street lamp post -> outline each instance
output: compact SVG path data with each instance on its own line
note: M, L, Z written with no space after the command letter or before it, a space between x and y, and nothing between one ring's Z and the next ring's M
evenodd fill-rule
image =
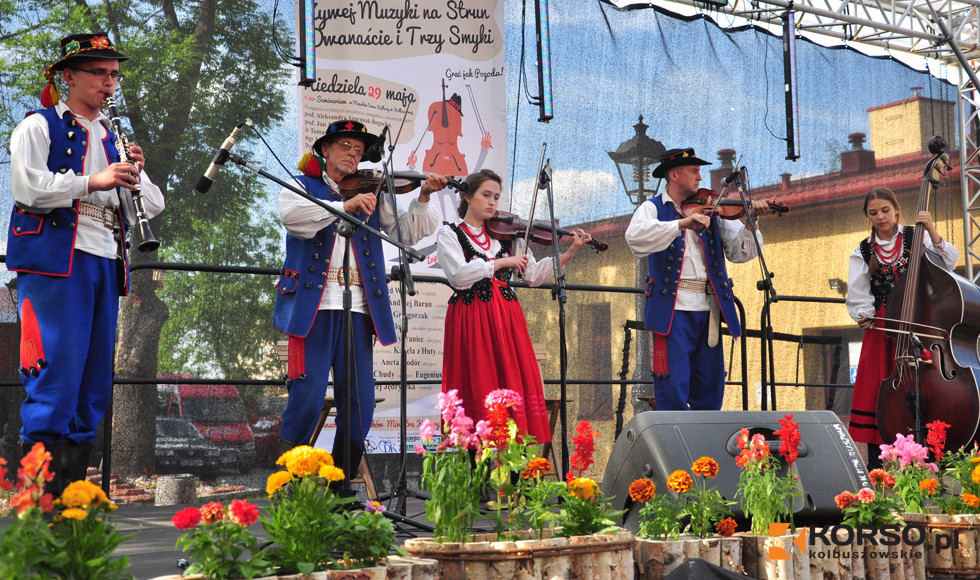
M666 149L662 143L649 137L646 133L648 127L640 114L638 123L634 125L635 133L630 139L620 144L616 151L607 153L615 164L626 194L633 205L637 207L658 192L659 180L654 186L652 190L646 189L651 167L659 163L660 158ZM636 364L633 379L639 382L633 386L631 401L635 413L650 410L650 406L637 397L653 397L651 361L650 332L638 331L636 343ZM646 258L636 260L635 286L639 288L645 287L648 275ZM637 294L635 300L635 312L636 320L643 320L645 297L641 294ZM624 170L630 177L629 182L624 176Z

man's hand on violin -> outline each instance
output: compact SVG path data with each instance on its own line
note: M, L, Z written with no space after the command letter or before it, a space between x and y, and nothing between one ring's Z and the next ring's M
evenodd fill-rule
M586 244L592 239L590 234L581 229L572 229L573 237L573 241L572 245L570 249L574 249L576 251Z
M357 211L363 211L366 216L370 216L373 212L377 202L375 194L363 193L355 196L345 201L343 205L344 211L348 213L353 213Z
M445 189L448 185L448 179L447 177L435 174L429 174L426 179L426 181L422 184L418 200L421 203L428 203L431 193Z
M752 200L751 203L751 208L754 215L758 216L767 213L771 211L769 203L767 201L757 200Z
M519 276L523 274L528 264L528 256L525 254L517 256L510 256L494 260L495 271L502 269L513 268Z
M678 220L678 224L681 229L691 229L697 231L710 226L710 216L698 213L694 213L682 219Z

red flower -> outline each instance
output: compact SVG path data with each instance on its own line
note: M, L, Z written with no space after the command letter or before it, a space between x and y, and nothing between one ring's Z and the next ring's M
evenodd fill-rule
M176 528L183 530L197 526L202 521L202 515L200 509L193 507L189 507L177 512L172 519L172 521Z
M641 478L634 481L629 487L629 496L635 501L643 503L650 501L655 495L656 488L655 483L650 480L645 478Z
M510 438L509 419L509 413L506 406L498 404L492 404L487 407L487 419L490 430L489 441L493 446L499 450L505 449Z
M800 436L798 423L792 420L793 414L784 415L784 419L780 419L779 423L782 428L774 433L779 436L781 443L779 450L782 455L788 464L792 464L797 460L800 441Z
M5 467L7 461L0 456L0 489L6 490L10 490L12 487L12 483L6 479L6 475L7 471Z
M730 517L727 517L718 522L716 529L721 537L729 537L733 535L737 527L737 525L734 519Z
M873 469L869 475L872 485L876 487L882 487L888 489L890 489L894 487L896 483L895 477L882 469Z
M856 501L857 497L853 493L848 491L845 491L835 497L835 502L838 507L842 510L846 509L852 504Z
M947 437L947 430L951 425L939 420L927 424L928 432L926 441L928 446L933 453L936 462L940 461L943 455Z
M594 446L594 437L601 434L592 429L589 421L583 419L576 427L576 435L571 438L576 450L571 456L570 460L571 468L578 471L580 475L586 471L593 462Z
M201 514L203 522L207 524L218 522L224 520L224 510L222 504L219 502L210 502L201 507Z
M231 521L242 527L250 526L258 521L259 514L259 510L257 506L246 501L242 500L234 500L230 503L229 510L229 517Z

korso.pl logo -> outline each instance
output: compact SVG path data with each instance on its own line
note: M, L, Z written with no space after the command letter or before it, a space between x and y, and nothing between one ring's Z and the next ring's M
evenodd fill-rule
M937 553L947 550L958 550L958 537L951 533L934 533L927 535L925 527L917 524L910 524L905 526L889 525L879 527L836 525L823 527L809 526L801 528L792 541L803 553L808 551L811 558L847 558L862 554L866 557L885 559L895 558L902 559L922 559L928 549ZM769 557L773 560L788 560L792 557L784 548L774 546L769 548ZM769 526L769 536L777 536L785 534L790 524L776 523ZM888 547L902 545L904 549L897 551L887 550ZM850 550L857 546L862 548L858 553Z
M790 560L791 556L784 548L777 546L771 546L769 549L769 558L772 560ZM771 536L781 536L789 529L790 524L786 523L770 523L768 533ZM801 552L806 553L806 546L807 528L800 528L800 532L791 542L798 546Z

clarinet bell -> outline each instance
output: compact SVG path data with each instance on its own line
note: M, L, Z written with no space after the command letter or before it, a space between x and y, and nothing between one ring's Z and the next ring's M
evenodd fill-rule
M151 230L149 224L146 220L140 220L138 223L141 240L137 247L140 252L151 252L156 250L160 246L160 242L156 239Z

